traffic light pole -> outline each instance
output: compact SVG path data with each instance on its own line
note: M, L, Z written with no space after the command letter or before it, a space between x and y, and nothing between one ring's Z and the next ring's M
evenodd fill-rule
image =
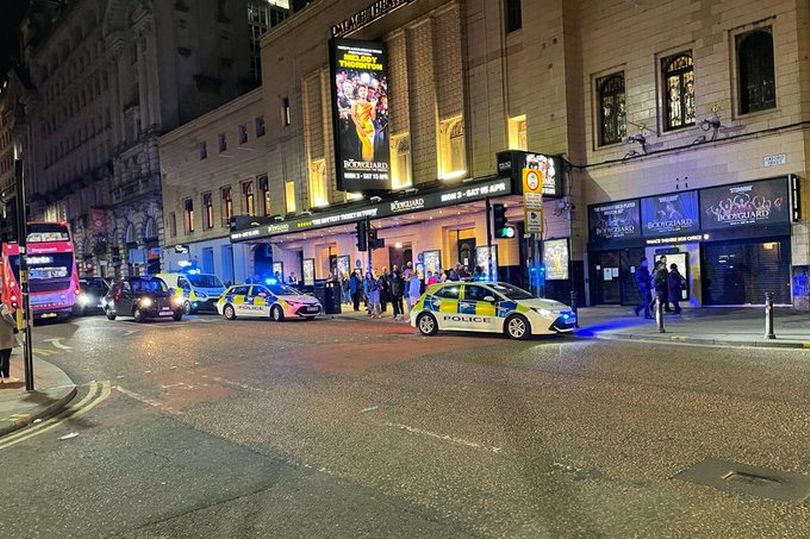
M365 235L366 233L367 257L367 272L374 277L372 271L372 246L370 245L370 241L371 223L370 218L366 218Z
M486 197L485 201L486 207L486 225L487 247L487 277L489 280L497 280L497 276L493 279L492 276L493 271L492 264L492 207L490 197Z
M24 180L22 159L18 158L15 161L15 176L17 223L17 239L19 250L19 272L20 298L18 309L22 314L21 321L24 338L23 343L23 350L25 385L27 391L34 391L34 376L31 325L31 316L29 294L29 279L27 263L27 223Z

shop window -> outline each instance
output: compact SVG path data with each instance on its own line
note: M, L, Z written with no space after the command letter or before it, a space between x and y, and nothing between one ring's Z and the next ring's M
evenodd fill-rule
M186 234L194 233L194 215L193 200L189 198L184 200L184 229Z
M203 141L199 143L199 156L200 160L208 159L207 158L207 142Z
M519 29L522 27L522 17L521 0L506 0L505 6L506 12L505 16L506 22L506 31L509 33Z
M256 215L255 208L255 200L254 181L247 181L242 184L242 202L243 208L246 214L252 216Z
M326 178L326 167L325 160L321 159L310 163L309 179L310 207L323 207L329 205L328 188Z
M203 215L203 229L206 230L213 228L214 224L214 219L213 198L211 192L202 195Z
M526 115L521 115L515 117L509 118L508 124L509 132L509 149L528 151L527 136L527 130Z
M624 72L619 72L597 79L596 83L598 104L598 116L599 120L598 131L599 145L603 146L620 142L626 133L625 89Z
M392 137L391 141L392 149L391 172L393 189L403 189L412 185L411 150L409 134L405 134Z
M295 181L287 181L285 184L285 196L286 214L292 214L296 212Z
M770 109L776 107L775 92L775 80L773 39L770 26L737 36L736 40L739 96L739 113L743 114Z
M265 126L265 121L263 116L255 117L255 123L256 139L264 136L266 131Z
M229 227L230 220L233 215L233 211L232 188L229 186L221 188L222 214L223 227Z
M240 144L244 144L248 142L248 136L247 125L243 124L239 126L239 142Z
M221 153L227 150L227 141L226 134L221 132L218 136L218 140L219 152Z
M439 169L441 179L455 179L463 177L466 173L466 152L465 145L464 124L462 116L446 120L440 122Z
M664 118L664 130L671 130L695 124L694 87L694 71L692 53L687 51L662 59Z
M259 178L259 186L261 193L263 204L263 213L265 217L271 215L271 201L270 196L269 183L268 178L265 176Z

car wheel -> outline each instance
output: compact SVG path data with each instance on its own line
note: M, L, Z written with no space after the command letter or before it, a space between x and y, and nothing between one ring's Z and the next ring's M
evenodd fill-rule
M228 320L232 320L236 319L236 316L235 311L233 306L229 304L228 304L224 306L223 311L223 316Z
M181 321L183 317L183 312L181 311L176 311L173 315L173 320L176 321Z
M531 334L531 329L528 320L522 315L516 314L518 315L513 315L508 318L505 323L505 330L508 336L514 339L520 340L527 339Z
M114 321L116 319L116 315L114 311L111 308L107 307L105 311L106 316L108 320Z
M188 301L186 301L183 306L183 313L187 315L188 315L192 314L193 310L191 303Z
M133 313L134 321L140 323L145 321L145 317L143 313L140 308L136 308Z
M426 336L433 336L437 334L438 330L438 324L436 318L432 314L428 313L421 313L417 318L417 327L422 334Z
M283 310L280 306L276 305L271 308L271 317L273 321L279 322L284 320L284 314Z

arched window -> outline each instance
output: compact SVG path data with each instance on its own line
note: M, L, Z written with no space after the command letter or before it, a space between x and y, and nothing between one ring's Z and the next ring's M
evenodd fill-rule
M145 244L157 238L158 234L157 235L156 224L154 218L148 217L144 226L144 238Z
M737 37L737 49L739 100L739 114L744 114L776 107L775 94L775 79L773 45L773 40L770 28L765 29L759 29Z
M125 245L129 245L133 244L137 242L135 227L133 223L128 223L125 230L124 241Z
M599 145L606 145L620 142L626 133L625 88L624 73L620 72L603 77L596 80L599 112Z
M671 130L695 124L694 87L694 73L692 52L683 52L666 58L662 60L663 78L663 99L665 107L665 130Z

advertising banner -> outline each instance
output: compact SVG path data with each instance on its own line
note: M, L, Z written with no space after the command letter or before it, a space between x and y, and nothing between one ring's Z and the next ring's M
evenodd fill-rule
M304 258L303 261L303 281L305 286L314 286L315 282L315 260L311 258Z
M698 197L696 190L686 192L676 193L645 198L641 199L641 206L642 228L643 235L652 237L657 236L696 232L700 230Z
M543 243L543 261L546 271L545 280L569 280L569 246L567 237L562 239L545 240Z
M763 225L790 222L791 214L787 182L785 178L742 183L701 190L700 195L700 203L703 230L729 229L742 226Z
M623 238L639 237L641 232L640 225L639 204L637 199L627 201L608 203L589 207L589 231L591 240L596 241Z
M563 196L563 185L562 180L563 166L561 157L533 153L517 150L509 150L496 153L498 177L511 177L517 186L521 184L522 171L526 168L539 169L542 173L542 194L548 197L558 197Z
M391 187L389 147L389 115L387 65L387 57L384 43L341 39L332 39L330 43L330 66L331 70L334 136L336 160L337 186L339 190L350 192L388 191Z

